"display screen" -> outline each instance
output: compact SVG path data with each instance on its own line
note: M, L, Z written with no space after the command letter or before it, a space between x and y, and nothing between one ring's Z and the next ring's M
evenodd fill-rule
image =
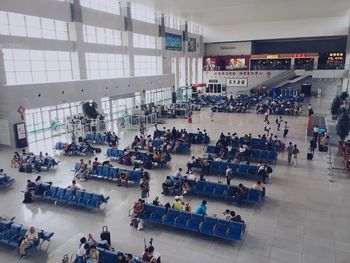
M165 48L166 50L177 51L182 51L182 36L180 35L173 34L169 33L165 33Z
M229 56L225 58L225 68L226 70L243 69L248 68L248 59L245 57L229 57Z
M204 71L215 70L217 65L217 57L204 57L203 60L203 69Z
M196 52L196 38L189 38L188 43L188 52Z

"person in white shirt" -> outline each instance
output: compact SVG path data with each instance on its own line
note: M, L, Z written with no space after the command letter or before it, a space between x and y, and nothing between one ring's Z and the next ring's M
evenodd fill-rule
M38 240L38 234L35 228L32 226L26 233L24 236L24 238L21 243L20 246L20 259L24 257L25 255L25 250L30 246L37 240Z
M230 184L230 182L233 177L232 168L228 166L228 169L227 167L225 174L226 172L226 178L228 187Z
M318 141L319 131L319 129L317 125L315 125L315 127L313 129L313 135L316 140L317 141Z
M183 177L181 173L182 173L182 168L179 168L177 172L175 174L175 178L182 178Z

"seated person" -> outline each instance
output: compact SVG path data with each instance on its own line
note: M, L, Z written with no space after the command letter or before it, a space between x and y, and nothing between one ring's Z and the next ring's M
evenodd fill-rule
M172 206L173 209L181 211L179 210L183 210L183 205L185 205L185 203L181 200L182 198L182 196L175 196Z
M242 185L244 184L239 184L238 188L233 198L235 203L236 203L236 205L240 207L242 203L242 200L247 197L248 192L246 188Z
M146 262L155 263L160 262L160 255L155 255L154 251L154 247L151 245L147 247L146 246L145 251L142 257L142 260Z
M20 245L20 257L19 259L23 258L26 254L26 249L32 245L32 244L38 240L38 234L35 228L32 226L25 234L22 241Z
M265 188L260 181L257 181L257 183L253 184L251 188L253 189L262 191L264 197L265 193Z
M18 166L20 160L20 156L18 152L15 152L11 161L11 168L14 168Z
M66 188L68 188L73 191L80 190L81 190L81 189L76 182L76 180L73 180L71 184Z
M143 212L144 208L144 200L140 199L138 201L134 203L133 209L133 213L131 215L131 221L130 225L132 226L133 225L132 222L134 218L138 218L141 213Z
M92 246L94 246L105 249L110 250L111 250L111 248L107 241L108 240L103 240L99 238L98 240L94 239L91 233L89 233L87 243L91 249Z
M173 189L175 182L173 178L174 177L168 176L167 176L165 181L162 185L163 192L161 193L167 195L173 192Z

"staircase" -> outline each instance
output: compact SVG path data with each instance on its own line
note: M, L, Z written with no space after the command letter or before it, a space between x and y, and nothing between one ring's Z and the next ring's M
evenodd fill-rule
M260 87L265 86L269 88L270 88L277 85L280 86L279 84L283 82L293 78L296 76L295 71L296 70L288 70L272 78L268 79L260 84L258 84L260 85L254 88L256 88Z

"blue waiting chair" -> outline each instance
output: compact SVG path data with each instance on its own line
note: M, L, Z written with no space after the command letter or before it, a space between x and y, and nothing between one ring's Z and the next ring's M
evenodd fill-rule
M200 232L209 235L213 235L214 228L217 222L217 218L216 218L205 216L202 223L200 228Z
M187 223L188 221L191 217L191 213L183 211L181 211L180 210L179 215L175 220L175 226L179 228L186 229L187 227Z
M163 218L163 219L162 223L166 225L173 225L175 224L175 220L179 215L179 211L174 209L169 208L167 213Z
M151 215L149 219L151 221L157 223L161 223L162 221L162 219L165 214L166 209L165 207L157 206L154 208L154 212Z
M202 220L202 218L203 216L199 214L191 214L191 216L189 220L188 219L186 228L193 231L199 231Z

